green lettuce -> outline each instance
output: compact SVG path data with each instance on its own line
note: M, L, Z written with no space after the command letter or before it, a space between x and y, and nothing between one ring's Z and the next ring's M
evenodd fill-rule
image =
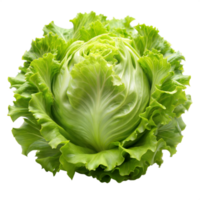
M162 150L168 150L171 156L176 153L176 148L183 138L181 132L186 127L181 116L191 106L191 96L185 94L186 85L189 85L190 76L183 75L183 67L181 63L184 58L180 52L175 52L167 41L162 38L154 27L144 25L130 26L134 18L128 16L122 20L115 19L107 20L105 15L97 15L93 12L79 15L72 20L73 28L69 29L60 28L52 22L44 27L44 37L33 41L30 50L25 52L22 58L25 62L17 76L8 78L12 88L17 88L14 92L15 101L13 106L9 106L9 115L13 121L24 116L24 122L20 128L13 128L12 132L15 138L22 148L22 154L26 155L36 149L36 161L47 171L51 171L54 175L61 170L65 170L71 179L76 172L97 178L100 182L109 182L112 178L118 182L137 179L146 173L148 167L156 163L160 166L162 162Z

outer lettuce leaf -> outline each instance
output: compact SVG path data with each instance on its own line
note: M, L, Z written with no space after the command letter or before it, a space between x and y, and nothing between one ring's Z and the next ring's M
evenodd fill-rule
M11 87L15 87L17 90L15 91L15 95L16 101L14 102L14 106L9 106L9 114L12 118L14 120L21 116L25 116L26 117L30 115L30 113L28 110L28 102L29 102L31 98L31 94L35 93L39 90L37 89L44 91L49 89L45 87L45 84L41 82L47 81L47 79L40 80L45 77L44 71L45 67L49 67L44 65L46 61L43 62L43 66L42 71L39 65L41 64L42 60L38 61L34 61L33 64L32 61L43 56L45 53L50 52L54 53L55 58L57 59L61 57L64 51L64 49L66 53L67 44L56 36L50 34L44 38L40 39L36 39L36 41L32 42L32 46L29 52L26 52L23 57L23 59L27 60L27 65L24 66L27 66L21 70L23 71L16 76L18 77L13 78L9 78L9 82L11 83ZM34 74L36 82L35 85L30 81L28 82L24 79L29 78ZM52 54L48 54L46 60L52 60L53 56ZM54 62L55 67L51 68L51 69L55 71L56 66L59 70L58 63ZM48 81L49 88L52 80L52 76ZM29 67L31 62L33 67ZM37 69L40 73L40 74L36 73ZM26 75L23 73L26 72ZM48 63L48 65L50 64L52 63ZM52 75L54 75L53 71ZM43 72L42 77L41 75Z
M116 36L127 38L132 37L130 36L134 31L134 30L133 26L131 26L133 22L137 22L139 21L137 18L130 15L127 15L121 19L119 19L113 16L109 18L104 14L100 13L99 15L96 11L91 10L93 11L87 12L77 12L75 16L71 18L68 22L72 23L73 27L73 38L79 40L88 41L93 38L97 36L102 34L106 34L106 33L111 35Z
M12 102L15 104L12 106L10 106L8 107L9 111L8 115L10 116L13 121L14 121L20 117L23 116L23 117L27 117L31 116L31 115L28 109L28 105L30 98L28 98L24 97L19 94L15 94L14 96L16 100L16 101Z
M166 143L169 148L169 150L171 154L172 155L176 153L176 149L175 149L178 144L182 141L182 137L181 132L185 127L185 126L181 118L178 119L174 118L171 122L165 125L158 129L157 137L158 139L162 138Z
M140 25L138 25L134 27L137 31L138 33L132 37L134 37L134 46L137 50L141 56L143 56L146 50L150 50L155 49L161 52L161 54L165 55L173 53L174 51L170 46L170 44L161 37L158 33L159 31L155 28L151 26L147 26L144 24Z
M44 38L38 39L40 38L36 38L36 40L32 42L31 47L32 48L28 51L26 51L22 58L22 59L27 61L31 63L34 60L43 57L43 55L47 53L51 53L55 55L56 60L62 60L65 56L69 43L66 42L58 37L58 35L55 35L50 32L50 33L44 36Z
M59 171L60 161L59 163L59 158L61 154L59 150L59 148L55 149L52 149L51 147L43 137L40 132L40 125L33 119L35 118L28 118L30 119L25 119L23 125L19 128L13 128L12 133L13 131L13 135L17 141L22 147L22 154L26 155L27 156L29 152L34 151L32 150L37 150L36 157L37 155L37 157L36 161L41 164L43 169L44 168L46 171L50 171L55 175L56 172Z
M87 41L91 39L96 36L103 34L108 33L107 28L105 25L106 19L107 18L103 15L97 15L93 12L92 12L88 14L86 12L85 14L79 13L74 19L70 20L73 24L74 25L73 38L75 39Z
M43 28L44 34L44 36L50 34L48 33L53 33L57 36L65 41L67 41L72 38L73 30L74 29L67 29L61 28L55 25L53 21L51 23L47 25Z
M55 148L62 142L68 140L63 136L68 136L68 133L61 127L56 123L53 120L48 114L49 110L49 104L46 105L44 95L43 97L42 93L38 93L33 95L29 105L29 110L38 121L39 124L41 124L41 131L40 129L42 136L46 139L44 140L49 141L49 145L53 148Z
M61 163L67 162L72 164L76 167L86 167L86 169L91 170L95 170L101 165L103 166L105 171L109 171L116 167L118 165L122 164L124 160L124 158L122 155L122 151L121 151L117 149L105 150L97 153L93 150L74 145L70 142L66 144L61 148L62 155L60 159Z
M167 59L163 59L163 55L156 52L157 53L148 52L148 55L144 57L140 58L139 62L144 71L147 75L148 76L151 87L151 94L153 94L155 92L156 88L156 86L160 86L169 74L170 68L171 70L170 65L167 61Z
M58 167L60 152L57 150L51 150L51 148L55 148L62 141L67 141L61 134L66 134L64 130L57 125L51 118L49 115L50 113L50 107L53 101L53 97L51 93L51 84L53 76L59 71L60 65L55 59L56 55L50 54L46 54L43 58L37 59L33 57L33 61L29 60L31 63L31 67L28 68L26 75L26 80L30 82L25 82L25 75L20 75L21 81L18 77L10 79L11 81L11 86L17 88L15 96L17 101L13 104L15 105L9 107L10 112L9 113L13 120L15 120L19 117L24 116L29 118L31 120L25 120L24 124L21 128L17 129L13 129L13 133L17 141L22 145L23 153L27 155L29 151L35 150L39 150L36 156L38 156L37 162L40 163L45 170L50 171L54 173L57 171ZM30 123L34 121L33 114L39 121L34 124ZM54 156L47 154L50 150L55 152ZM34 44L38 45L38 43L45 44L41 42L43 40L39 40ZM33 94L39 91L43 92L41 93ZM46 156L40 156L45 153L46 151ZM42 54L37 56L39 57L44 56ZM16 82L20 84L16 87ZM42 130L41 128L39 124L42 124ZM59 40L57 45L59 46ZM52 39L50 37L49 41ZM29 89L29 92L26 91ZM44 136L40 134L44 134ZM47 140L49 143L48 145Z
M75 171L85 174L92 177L96 178L102 182L109 182L111 178L119 182L127 180L134 180L145 174L148 167L156 162L160 166L162 163L162 149L167 149L166 143L161 138L158 142L154 135L154 131L151 131L149 135L142 138L138 143L138 147L127 149L122 148L122 147L109 150L102 151L97 153L88 149L76 146L70 143L66 143L61 149L62 154L60 160L62 169L68 171L68 175L73 178ZM126 158L128 154L129 158ZM150 138L150 143L148 142Z

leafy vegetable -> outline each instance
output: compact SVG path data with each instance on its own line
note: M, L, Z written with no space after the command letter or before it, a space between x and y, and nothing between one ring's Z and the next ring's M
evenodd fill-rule
M189 85L190 76L182 75L183 67L181 63L184 58L180 53L173 50L168 42L159 35L157 29L143 24L132 27L130 23L135 19L128 17L122 20L115 19L107 20L105 16L92 13L86 14L78 14L76 18L70 21L74 24L73 29L64 29L57 26L52 22L44 28L44 38L34 40L30 50L25 52L23 58L24 64L15 78L9 78L12 87L16 88L14 96L16 100L13 106L9 106L9 115L13 121L20 117L24 117L24 124L19 128L14 128L12 132L17 141L22 147L22 154L27 155L31 150L36 150L37 162L47 171L51 171L54 175L60 170L65 170L71 179L76 172L96 178L102 182L109 182L111 178L119 182L136 179L145 174L148 167L155 163L162 165L162 150L168 150L172 155L176 153L176 145L182 141L181 131L186 127L180 116L190 107L191 97L185 94L186 85Z

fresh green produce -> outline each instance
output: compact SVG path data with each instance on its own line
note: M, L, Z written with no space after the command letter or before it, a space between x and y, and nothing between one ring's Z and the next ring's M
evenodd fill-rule
M65 170L71 179L76 172L97 178L100 182L109 182L112 178L118 182L137 179L146 173L148 167L156 163L160 166L162 162L162 150L168 150L171 156L176 153L176 145L182 141L181 131L186 127L180 116L191 106L191 96L185 94L186 85L189 85L190 76L182 75L183 67L181 63L184 58L180 52L175 52L167 41L160 36L156 28L143 24L132 27L130 23L135 19L129 16L122 20L115 19L107 20L105 15L97 15L93 12L79 15L72 20L73 28L69 29L60 28L52 22L44 27L44 37L33 41L30 50L25 52L22 58L25 62L17 76L9 79L12 88L17 88L14 92L15 101L13 106L9 106L9 115L13 121L20 117L24 117L24 124L19 128L13 128L12 132L16 140L22 147L22 153L26 155L33 150L37 150L36 161L47 171L51 171L54 175L60 170Z

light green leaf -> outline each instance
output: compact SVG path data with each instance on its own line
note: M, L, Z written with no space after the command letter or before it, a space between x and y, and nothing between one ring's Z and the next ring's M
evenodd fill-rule
M59 158L61 154L59 150L59 148L55 149L52 149L47 142L42 136L40 133L40 128L41 128L37 123L37 122L32 119L24 119L24 121L23 125L19 128L13 128L12 132L14 137L21 146L22 148L22 154L26 155L27 156L29 152L33 151L34 150L38 150L36 154L37 158L36 160L46 171L50 171L55 175L56 172L59 171L59 164L60 166Z
M58 35L54 35L53 33L50 33L46 35L45 34L44 38L39 39L37 37L35 41L32 41L31 48L29 51L26 51L22 58L22 59L28 61L30 64L33 60L43 57L44 54L51 53L54 55L56 60L60 60L60 61L64 58L67 51L67 49L70 43L65 42L64 40L58 37Z
M47 25L43 28L44 34L44 36L50 33L54 33L55 34L60 38L66 41L67 41L72 38L73 30L74 29L67 29L61 28L55 25L53 21L51 23Z
M167 77L170 70L170 65L167 61L167 59L164 59L162 55L162 54L151 52L149 51L146 56L143 57L139 59L139 62L141 66L147 75L149 79L151 86L151 95L155 90L157 85L161 85L163 81L163 79Z
M29 104L29 110L38 121L42 128L41 131L40 131L45 140L49 142L49 144L52 148L56 148L59 144L65 141L67 141L68 135L68 133L53 120L49 115L49 103L46 103L45 99L42 93L32 94L32 98Z

